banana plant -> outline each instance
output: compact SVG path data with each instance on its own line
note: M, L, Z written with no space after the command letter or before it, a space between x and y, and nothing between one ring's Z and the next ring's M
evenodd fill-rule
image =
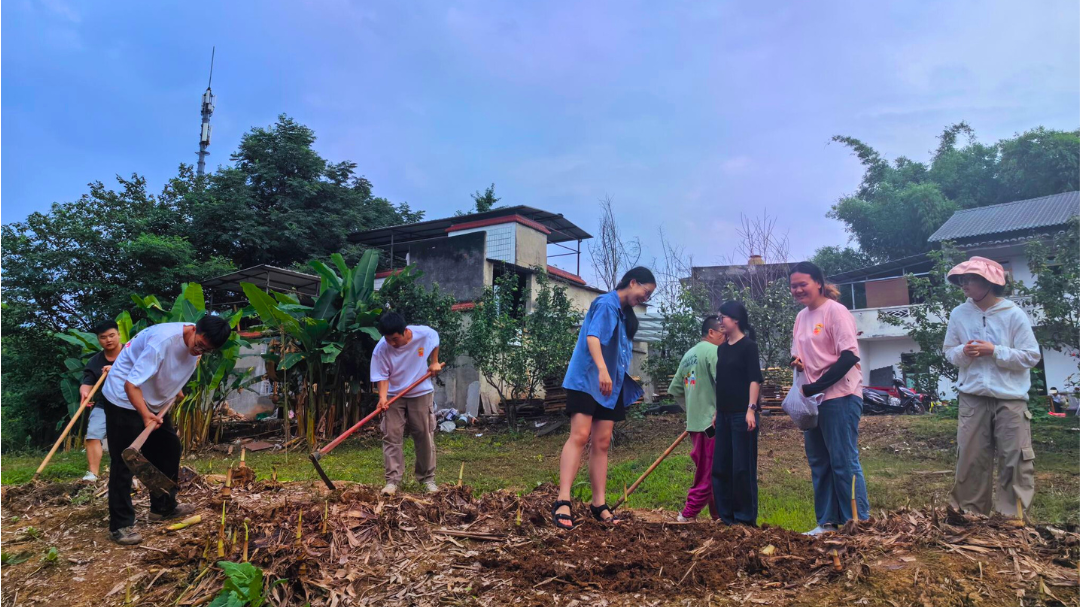
M360 407L350 397L359 394L363 379L359 372L380 336L374 326L382 309L373 307L374 277L379 257L375 250L368 250L354 268L350 268L339 253L331 256L332 266L316 260L309 264L320 277L319 291L312 306L301 304L295 296L277 293L268 293L251 283L240 283L250 304L267 331L282 338L279 350L263 356L280 371L295 370L296 385L284 388L295 395L297 423L311 445L315 444L318 425L324 435L330 433L337 425L357 416Z

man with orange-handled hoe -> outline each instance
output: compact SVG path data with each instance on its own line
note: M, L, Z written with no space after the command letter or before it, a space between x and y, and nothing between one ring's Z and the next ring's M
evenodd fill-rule
M379 423L384 434L383 450L386 484L381 493L388 495L395 494L403 479L404 465L403 441L406 429L413 438L416 456L415 471L416 480L428 492L436 491L435 474L436 470L434 396L432 380L445 366L439 362L439 335L434 329L421 325L407 325L400 313L388 312L380 317L377 327L382 336L371 357L370 380L378 385L379 398L378 409L385 410ZM430 372L431 376L414 387L388 406L388 401Z

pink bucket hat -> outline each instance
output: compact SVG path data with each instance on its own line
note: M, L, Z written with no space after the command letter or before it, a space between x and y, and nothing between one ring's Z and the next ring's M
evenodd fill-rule
M992 284L1006 286L1005 272L1001 264L993 260L984 257L974 256L968 260L957 265L948 272L947 279L955 285L959 285L959 276L966 274L974 274L982 277Z

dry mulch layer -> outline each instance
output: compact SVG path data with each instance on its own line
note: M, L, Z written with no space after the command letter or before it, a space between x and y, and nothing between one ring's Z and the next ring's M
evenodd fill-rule
M963 515L939 509L885 513L834 534L813 538L778 528L727 527L710 522L676 523L672 512L622 511L624 522L615 528L589 519L584 504L574 507L580 525L571 532L558 531L548 522L555 489L547 484L524 496L500 491L474 496L468 487L445 486L434 494L381 496L374 487L342 483L332 493L320 484L253 481L249 470L238 472L230 496L222 497L223 476L200 477L185 469L180 501L199 505L202 522L172 533L140 517L141 547L121 547L109 541L104 484L40 483L4 488L2 524L4 559L0 600L5 605L206 605L220 592L225 577L216 562L248 560L264 570L269 605L647 605L1080 605L1080 536L1075 529L1018 525L1016 521ZM137 493L137 511L144 516L148 499Z

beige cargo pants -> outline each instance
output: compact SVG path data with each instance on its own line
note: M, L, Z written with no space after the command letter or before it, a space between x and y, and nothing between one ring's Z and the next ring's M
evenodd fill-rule
M959 419L957 435L958 455L954 484L949 504L964 511L986 515L990 514L991 507L1006 516L1017 516L1017 500L1021 502L1026 511L1034 496L1034 452L1032 448L1030 424L1031 415L1025 400L1004 400L961 393L959 397ZM998 466L997 484L992 483L995 454Z
M398 485L402 483L404 468L403 442L405 430L413 437L416 457L415 468L416 481L420 483L435 480L436 456L434 440L435 420L433 405L433 392L414 398L400 398L390 406L382 416L380 426L384 434L383 443L383 451L386 482Z

